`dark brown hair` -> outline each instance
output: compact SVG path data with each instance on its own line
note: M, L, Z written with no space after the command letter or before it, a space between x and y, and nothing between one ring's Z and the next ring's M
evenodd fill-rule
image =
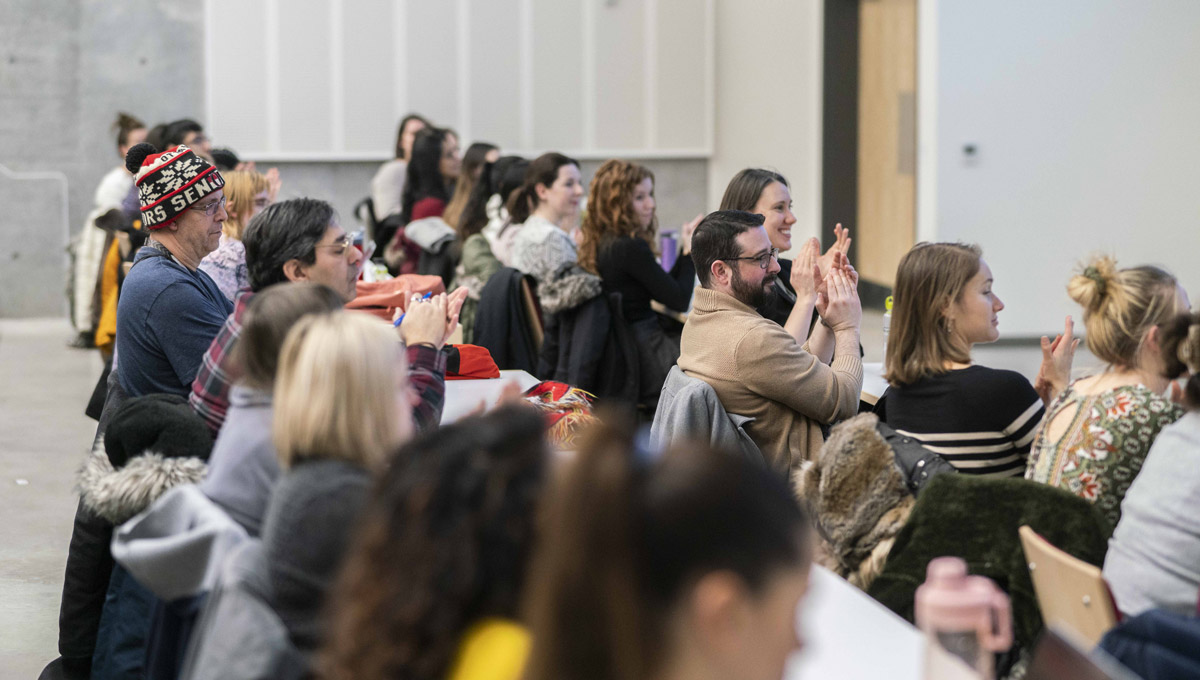
M241 332L231 354L232 367L246 385L261 391L269 391L273 388L279 355L289 330L304 316L335 311L343 308L343 301L337 293L324 285L308 282L275 284L256 294L248 305L243 319Z
M427 127L431 127L430 123L423 117L417 114L407 114L400 122L397 131L394 154L394 159L406 160L402 143L405 129L408 124L413 121L418 121Z
M961 295L968 282L980 269L981 251L978 246L959 243L923 243L916 244L902 259L897 268L892 321L886 351L886 380L893 386L912 384L927 376L946 373L946 362L970 363L970 347L947 324L945 312Z
M525 406L509 406L432 432L400 448L364 514L359 532L332 597L331 632L317 666L326 680L439 680L447 677L465 631L485 616L516 619L535 533L535 512L551 455L545 440L545 421L539 412Z
M1185 385L1185 402L1190 410L1200 409L1200 313L1188 313L1179 315L1161 326L1160 344L1165 365L1164 377L1173 380L1188 372L1192 373Z
M537 587L532 589L529 614L533 644L525 675L526 680L647 680L658 671L668 652L668 621L696 581L713 571L728 571L742 580L750 592L760 594L773 576L790 567L803 568L809 560L806 517L783 479L762 465L740 456L693 447L656 456L637 447L630 432L603 424L588 435L543 514L546 520L530 579Z
M457 226L463 214L470 195L478 181L483 169L487 165L486 157L492 151L498 151L498 147L492 144L483 142L474 142L462 156L462 168L456 181L454 191L443 212L443 219L452 229Z
M118 150L128 143L129 133L138 129L143 129L147 126L141 120L125 112L118 112L117 117L112 126L117 135L116 141Z
M786 179L779 173L771 170L756 168L747 168L737 173L728 184L720 205L719 210L738 210L750 212L754 212L757 203L764 189L775 181L790 187Z
M655 250L654 237L657 224L653 223L647 230L642 227L633 208L633 197L637 186L646 179L655 180L653 173L643 166L630 162L613 159L602 164L593 177L590 185L586 216L582 224L583 239L579 249L578 261L582 268L597 274L597 258L601 249L617 238L626 236L642 238Z
M507 208L513 224L520 224L525 222L536 208L539 201L536 188L539 184L548 188L557 180L559 168L569 164L579 167L578 161L556 152L549 152L540 156L530 163L521 187L508 198Z

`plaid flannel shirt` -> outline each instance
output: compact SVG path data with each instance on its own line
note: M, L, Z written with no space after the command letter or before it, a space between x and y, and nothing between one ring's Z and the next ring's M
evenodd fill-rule
M235 300L235 309L216 336L203 358L189 398L192 407L216 436L222 425L228 408L230 387L240 376L235 374L226 360L240 336L244 312L254 293L245 289L238 293ZM430 431L440 424L445 395L446 352L426 346L407 347L406 353L409 366L409 380L421 399L413 409L414 422L419 431Z

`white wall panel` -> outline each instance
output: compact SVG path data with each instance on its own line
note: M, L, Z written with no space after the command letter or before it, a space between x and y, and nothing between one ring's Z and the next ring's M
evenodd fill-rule
M583 61L582 43L583 3L563 0L532 0L533 10L532 35L532 84L533 144L535 149L578 149L584 146L583 109Z
M394 143L397 121L392 104L392 91L395 81L395 61L392 57L393 23L389 20L393 9L393 0L348 0L344 2L343 36L344 51L343 62L343 99L345 111L345 151L371 152L387 149Z
M552 148L584 157L708 157L713 147L714 0L205 0L208 126L214 137L250 158L282 161L387 159L391 154L396 122L410 110L458 130L465 144L480 138L528 155Z
M480 140L498 144L502 142L510 146L519 143L522 125L521 116L521 92L519 81L521 74L521 49L515 37L521 34L520 0L473 0L470 4L469 38L470 128L472 139L465 142Z
M278 86L279 108L279 137L281 148L323 152L334 151L332 126L331 87L333 80L331 69L331 34L329 30L330 0L287 0L280 3L278 15L279 77Z
M207 72L209 106L220 127L220 134L216 137L219 144L238 150L261 149L267 136L267 59L266 40L267 24L265 3L245 3L240 0L211 0L210 11L212 21L210 41L229 47L211 50L208 55Z
M620 149L644 147L647 141L644 111L647 103L645 89L647 56L646 52L645 7L649 0L622 0L618 2L594 2L595 10L592 26L595 56L593 65L595 86L593 139L596 147Z

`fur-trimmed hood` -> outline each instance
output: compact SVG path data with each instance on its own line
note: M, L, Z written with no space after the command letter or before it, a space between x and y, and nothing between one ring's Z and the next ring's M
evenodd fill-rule
M78 474L78 486L84 505L97 515L118 526L149 507L156 499L175 486L197 483L203 480L207 473L207 465L202 459L191 457L169 457L150 451L131 458L121 469L114 469L102 443L97 442Z
M602 290L600 277L586 271L575 263L559 270L553 278L539 283L537 289L537 294L543 313L552 314L576 307L601 294Z
M859 415L834 427L815 462L796 473L794 480L796 493L809 508L825 545L822 560L826 566L858 587L866 589L882 568L895 537L906 521L915 501L895 461L893 450L876 429L877 417L868 413Z

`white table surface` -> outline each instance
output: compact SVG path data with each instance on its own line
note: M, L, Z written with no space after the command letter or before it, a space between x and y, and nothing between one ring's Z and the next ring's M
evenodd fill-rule
M515 380L523 391L541 381L534 376L522 370L502 370L500 379L446 380L445 400L440 423L444 425L455 422L469 414L479 406L481 401L487 409L495 405L505 384Z
M863 401L869 404L874 405L883 394L888 387L888 383L883 377L883 366L881 362L863 362L863 382L862 391L860 397Z
M919 630L828 569L815 564L811 568L809 589L799 608L799 629L804 643L802 649L790 660L785 673L785 680L915 680L919 679L925 638Z

